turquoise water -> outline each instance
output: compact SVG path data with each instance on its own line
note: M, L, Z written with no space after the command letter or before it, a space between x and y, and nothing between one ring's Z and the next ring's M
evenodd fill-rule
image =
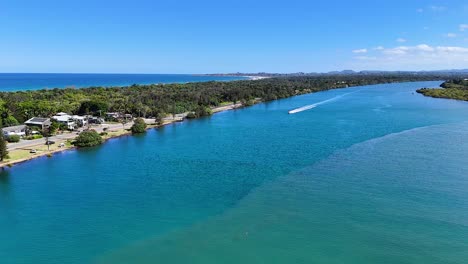
M245 109L220 113L212 117L171 125L142 135L114 139L97 148L68 152L49 158L41 158L3 171L0 175L0 256L2 263L360 263L465 263L468 258L468 191L468 104L464 102L427 98L412 92L419 87L438 86L441 82L426 82L367 86L310 94L253 106ZM292 115L286 114L289 110L335 98L312 109Z
M106 87L115 86L126 86L134 84L153 84L176 83L198 82L215 81L230 81L248 79L245 77L221 76L206 76L183 74L67 74L45 73L0 73L0 92L31 90L74 87L79 88L95 86L102 86Z

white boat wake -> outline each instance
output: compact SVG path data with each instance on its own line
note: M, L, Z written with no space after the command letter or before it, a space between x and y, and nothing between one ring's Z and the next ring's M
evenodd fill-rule
M347 95L355 93L361 91L359 90L357 91L356 91L339 95L330 99L325 100L317 103L305 106L288 111L289 114L293 114L301 112L312 109L320 105L322 105L339 99Z

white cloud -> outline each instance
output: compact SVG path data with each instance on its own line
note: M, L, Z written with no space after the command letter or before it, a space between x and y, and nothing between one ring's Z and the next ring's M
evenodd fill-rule
M427 10L429 11L436 12L441 12L447 10L447 7L443 6L431 5L424 8L420 8L416 9L416 12L421 13L422 13Z
M373 49L375 50L384 50L384 47L382 46L378 46Z
M355 59L365 61L370 61L377 60L377 57L369 56L358 56L354 57Z
M366 49L357 49L352 51L354 53L367 53L368 50Z
M365 56L354 57L354 61L348 66L358 70L370 69L377 70L432 70L441 69L466 68L466 64L468 61L468 47L454 46L431 46L427 44L422 44L414 46L399 46L391 48L385 48L375 51L376 54L371 57Z
M436 50L441 52L450 53L468 53L468 48L462 47L444 46L439 46L435 48L437 49Z
M429 9L436 12L445 11L447 8L444 6L440 6L433 5L429 6Z
M382 51L384 54L393 55L403 55L407 53L408 49L408 47L402 46L399 47L387 49L382 50Z
M454 38L458 36L454 33L447 33L445 36L449 38Z
M407 41L407 40L403 38L399 38L395 40L398 42L403 43Z
M464 31L468 29L468 24L460 24L459 27L460 31Z
M416 48L414 49L422 51L430 52L434 51L434 48L426 44L421 44L414 47Z

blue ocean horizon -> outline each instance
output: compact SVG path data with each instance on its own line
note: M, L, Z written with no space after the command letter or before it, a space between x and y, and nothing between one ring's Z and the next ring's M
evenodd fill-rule
M0 92L22 91L61 88L83 88L97 86L111 87L126 86L137 84L143 85L154 84L182 83L195 82L218 81L231 81L248 79L247 77L233 76L214 76L191 74L136 74L114 73L0 73Z

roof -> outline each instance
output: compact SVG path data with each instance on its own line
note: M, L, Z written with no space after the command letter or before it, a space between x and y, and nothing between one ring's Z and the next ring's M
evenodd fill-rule
M5 132L14 132L20 130L22 130L26 128L26 125L16 125L18 126L15 126L5 127L1 129Z
M45 123L49 123L50 121L50 119L48 118L34 117L30 119L25 122L25 124L30 124L43 125Z
M60 112L55 115L57 116L61 116L68 115L68 114L64 112Z
M73 121L71 116L66 114L65 115L61 115L53 116L52 118L60 122L66 122Z
M85 116L73 115L72 118L78 120L84 120L87 118Z

